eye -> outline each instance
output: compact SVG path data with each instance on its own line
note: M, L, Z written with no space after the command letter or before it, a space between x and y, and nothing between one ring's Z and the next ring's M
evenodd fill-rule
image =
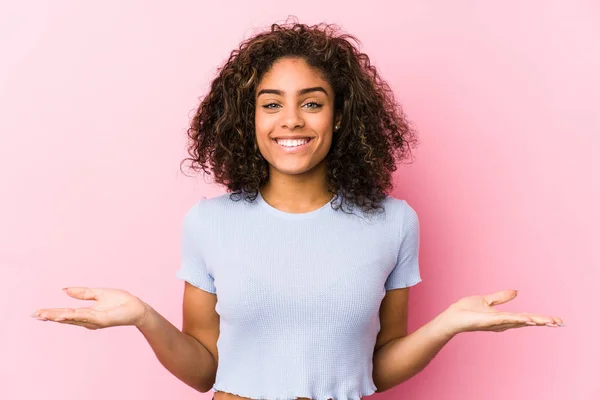
M268 109L274 109L280 106L278 105L280 104L274 103L268 103L270 104L266 104L262 106L263 108Z
M314 109L317 109L322 107L322 104L315 102L309 102L304 105L306 106L310 106L306 108Z

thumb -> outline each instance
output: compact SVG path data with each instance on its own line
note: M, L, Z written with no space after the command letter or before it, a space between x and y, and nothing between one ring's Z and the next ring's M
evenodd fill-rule
M98 300L98 293L94 290L90 288L84 287L68 287L62 289L65 293L71 297L82 300Z
M499 304L505 303L513 299L517 296L518 292L517 290L505 290L497 292L492 294L483 296L486 302L491 306Z

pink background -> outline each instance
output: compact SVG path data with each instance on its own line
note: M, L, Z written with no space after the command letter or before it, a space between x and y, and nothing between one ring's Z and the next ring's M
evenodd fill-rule
M597 294L599 280L600 128L600 12L597 1L464 2L369 1L367 7L351 7L347 1L255 2L234 0L227 3L121 1L38 1L0 5L0 168L2 191L0 214L0 399L210 399L212 393L200 394L185 386L161 366L138 330L130 327L95 331L31 319L28 314L41 307L84 306L59 291L68 284L123 288L142 298L180 327L183 283L173 276L178 268L181 218L186 210L202 197L225 193L222 188L179 173L179 162L185 155L185 129L199 98L206 91L216 69L240 41L266 25L294 14L304 22L335 22L357 36L419 130L421 142L413 164L399 167L394 195L408 200L420 215L422 242L420 255L423 281L411 293L409 331L415 330L460 297L514 288L521 291L516 299L498 309L561 316L566 328L530 327L501 333L479 332L460 335L450 342L422 373L390 391L373 397L393 399L600 399Z

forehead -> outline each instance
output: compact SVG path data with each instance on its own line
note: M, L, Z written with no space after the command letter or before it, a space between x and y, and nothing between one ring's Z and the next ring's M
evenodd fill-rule
M301 88L318 84L325 87L329 92L331 88L320 70L309 65L301 58L286 57L276 61L269 70L265 73L256 90L266 88L283 88L287 87L292 88Z

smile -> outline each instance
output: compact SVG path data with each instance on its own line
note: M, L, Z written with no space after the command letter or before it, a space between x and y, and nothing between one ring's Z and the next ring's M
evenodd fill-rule
M284 151L289 152L297 152L302 150L308 147L309 143L312 143L313 138L306 138L304 139L275 139L273 140L278 146L280 148Z

